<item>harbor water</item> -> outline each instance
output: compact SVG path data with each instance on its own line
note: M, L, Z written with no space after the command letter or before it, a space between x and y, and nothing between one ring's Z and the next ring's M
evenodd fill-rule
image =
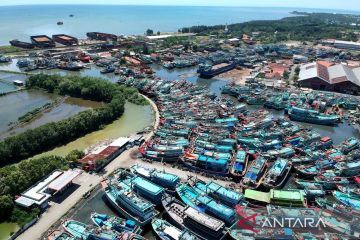
M284 8L237 7L205 7L193 6L189 7L181 6L157 6L95 5L39 5L25 6L4 6L0 7L0 30L1 36L0 41L0 45L8 45L10 40L17 39L25 41L29 41L30 35L40 35L45 34L50 36L54 34L68 34L80 38L86 38L86 32L97 31L118 34L143 34L148 28L162 32L176 31L185 26L226 24L237 23L254 20L273 20L291 16L290 12L295 10L299 11L316 12L329 12L333 14L334 10L318 9ZM334 12L343 13L356 13L356 12L341 10L337 10ZM62 21L64 25L57 25L57 21ZM75 17L69 17L71 13Z
M115 139L122 136L128 136L133 133L140 131L147 127L151 126L154 120L154 114L152 109L150 105L145 106L141 106L133 104L128 102L125 106L125 111L122 117L110 124L106 126L102 129L86 135L78 139L63 146L59 147L47 152L34 156L34 158L46 155L55 155L64 156L72 150L76 149L83 150L92 145L97 143L97 142L109 139Z
M75 141L63 146L34 157L53 154L64 156L70 151L74 149L84 149L94 144L99 141L122 136L126 136L137 131L140 131L152 124L153 120L153 113L150 106L138 106L127 102L125 107L125 111L123 116L101 130L87 135ZM221 95L221 87L229 82L225 80L215 79L203 79L198 77L196 73L196 68L189 68L169 70L157 65L152 65L155 71L155 75L169 81L180 79L185 79L191 82L199 85L208 87L210 91L215 92L218 96ZM91 224L90 216L91 212L96 212L114 215L118 215L104 200L103 192L98 187L85 204L76 210L72 217L76 220ZM311 127L322 135L332 137L335 144L339 144L342 141L352 136L360 137L360 134L351 126L346 123L343 123L335 127L310 124L302 124L307 127ZM85 69L78 72L70 72L59 70L42 70L47 73L72 74L78 74L82 76L100 76L110 81L115 82L119 78L113 74L100 74L98 67L92 65L91 69ZM145 237L148 239L156 239L152 233L151 227L147 227L145 231ZM283 111L268 110L273 117L284 117ZM249 110L256 110L259 106L248 106ZM291 178L286 187L290 187L293 185ZM43 97L42 101L46 101L51 97Z

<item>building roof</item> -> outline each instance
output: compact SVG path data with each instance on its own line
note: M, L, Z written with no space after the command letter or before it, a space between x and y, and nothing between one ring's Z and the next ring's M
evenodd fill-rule
M59 190L63 189L67 184L64 185L60 183L65 183L67 179L74 176L71 170L64 172L59 170L55 170L45 178L34 185L26 191L22 193L20 197L15 200L16 203L22 206L27 207L31 207L33 204L40 205L47 201L51 196L52 195L46 192L46 191L51 185Z
M48 188L55 191L59 191L61 190L75 179L80 173L81 172L77 171L70 170L68 171L67 171L61 175L51 183L48 186Z
M123 147L126 144L131 140L130 138L122 137L121 137L117 139L110 144L110 146L115 146L119 148Z
M319 78L324 81L328 82L330 84L335 84L343 82L351 82L356 85L360 87L360 67L356 68L351 68L346 65L340 64L334 64L330 62L324 61L320 61L311 63L302 66L299 75L299 81L307 80L313 78Z

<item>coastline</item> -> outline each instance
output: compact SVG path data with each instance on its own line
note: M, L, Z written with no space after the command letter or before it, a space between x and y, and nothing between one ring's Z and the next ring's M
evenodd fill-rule
M93 174L88 173L81 170L81 175L76 179L74 183L80 185L77 189L68 196L64 201L59 204L52 202L49 203L50 207L42 214L40 216L37 222L30 228L20 235L17 239L23 240L34 239L40 239L43 234L47 233L47 231L53 227L57 222L61 221L61 218L65 215L78 203L83 199L83 195L90 191L92 191L99 185L103 178L109 175L119 167L129 166L133 164L133 162L129 160L133 154L136 149L129 149L108 164L103 170L104 174L103 175ZM160 121L160 117L158 109L155 103L151 99L144 95L143 96L148 100L152 108L155 113L155 118L153 122L153 130L144 137L147 140L151 138L159 125Z

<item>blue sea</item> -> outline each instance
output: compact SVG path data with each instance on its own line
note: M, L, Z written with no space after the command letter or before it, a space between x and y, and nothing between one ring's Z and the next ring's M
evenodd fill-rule
M123 6L119 5L115 6L107 5L31 5L29 6L10 6L0 7L0 45L7 45L9 40L16 39L25 41L29 41L29 36L43 34L50 35L62 33L72 35L81 38L86 38L86 32L93 31L99 31L117 34L143 34L148 28L152 29L156 32L176 31L183 26L204 25L227 24L243 22L253 20L272 20L281 18L291 16L290 12L295 10L313 12L336 12L341 13L342 11L312 9L278 8L236 7L197 7L163 6ZM58 26L57 21L63 21L64 25ZM68 17L71 14L75 14L73 18Z

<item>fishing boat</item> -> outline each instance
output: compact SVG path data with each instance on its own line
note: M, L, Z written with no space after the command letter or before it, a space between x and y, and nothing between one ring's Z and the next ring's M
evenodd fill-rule
M327 125L337 125L340 121L340 117L337 115L327 115L319 113L318 111L309 109L301 108L293 106L288 111L289 118L294 121L305 122L314 124Z
M360 189L358 187L354 186L344 185L346 186L342 185L337 185L338 190L342 192L343 193L351 195L349 196L353 196L359 198L360 198Z
M326 193L325 192L322 185L318 183L315 182L305 181L299 179L295 179L295 183L302 189L304 189L304 193L307 198L312 200L319 197L324 197Z
M341 146L342 144L341 151L345 154L347 154L356 149L359 148L360 144L359 140L353 137L352 137L348 139L343 142L342 142Z
M58 68L61 69L71 71L78 71L84 68L84 66L79 63L73 61L69 61L67 62L62 62L57 65Z
M77 221L71 220L66 220L62 225L65 230L75 238L78 239L87 239L108 240L118 240L118 234L110 230L99 228L94 227Z
M247 151L239 150L236 154L234 159L231 164L230 170L230 174L235 177L243 177L246 172L248 165L249 159L249 155L245 152Z
M349 195L351 194L347 194L337 191L333 191L333 195L337 201L338 201L342 204L355 210L359 211L360 209L360 198Z
M209 174L213 174L216 175L225 176L228 174L229 170L229 160L227 159L216 158L208 156L206 156L201 154L185 153L185 154L181 159L184 165L189 168L195 170L203 171Z
M107 66L107 67L103 69L100 71L102 74L113 73L115 70L116 69L112 66Z
M337 175L339 176L350 177L359 176L360 174L360 160L356 160L354 161L338 162L335 166Z
M339 177L336 173L336 172L330 170L320 173L318 176L314 177L314 180L318 183L322 185L325 190L332 190L336 189L338 185L346 186L350 184L350 182L348 178L346 177Z
M91 59L91 57L84 52L80 53L79 53L78 57L80 60L81 61L84 63L89 63Z
M170 195L166 195L162 200L162 204L165 210L170 222L182 229L187 229L201 239L206 240L220 240L225 238L227 234L225 223L222 221L186 205Z
M105 193L106 198L118 213L136 222L136 224L140 226L144 226L150 222L152 218L158 215L159 213L154 207L154 205L150 202L137 196L131 189L130 187L125 184L121 183L115 183L103 181L102 183L102 187Z
M265 176L263 184L263 186L269 189L274 188L280 188L284 185L286 180L288 179L290 172L292 168L290 161L283 159L277 159L271 167Z
M189 232L185 230L181 230L172 225L166 221L162 219L154 218L156 219L153 219L151 224L153 230L160 240L199 240L196 236Z
M147 180L144 178L122 169L118 169L115 173L114 175L117 182L125 184L133 190L138 195L142 197L156 205L160 204L161 202L162 195L164 194L164 188L157 185L152 182Z
M25 59L20 59L18 60L16 65L20 68L24 68L29 66L31 63L29 60Z
M52 232L48 234L48 240L76 240L76 238L72 236L72 235L68 233L63 229L59 230L52 231Z
M299 177L307 179L311 179L315 177L319 173L319 169L317 165L315 163L311 163L313 164L301 165L297 166L295 169L298 174Z
M197 179L191 184L194 190L196 191L200 194L206 194L213 198L218 200L222 202L231 207L233 207L236 205L242 204L244 200L244 198L243 194L229 188L227 188L213 181L206 183L201 180Z
M234 229L230 230L230 235L232 239L237 240L244 240L242 239L251 240L270 240L274 239L279 240L293 240L293 231L289 228L254 228L254 231L249 230L245 229Z
M212 198L206 195L202 195L197 192L187 184L181 184L175 189L178 195L184 203L194 208L204 212L225 222L226 224L231 225L235 220L235 211L231 208L223 204L216 201Z
M252 162L243 178L240 183L240 186L244 188L255 189L259 187L262 183L265 176L268 168L266 159L265 158L260 156L253 161Z
M147 168L137 164L138 165L133 165L130 169L133 173L141 176L156 184L169 190L175 190L176 186L180 183L180 179L177 175L173 174L163 171L158 170L154 168Z
M130 232L134 233L139 234L143 231L142 230L139 226L137 226L135 222L131 220L127 220L119 217L107 215L108 214L101 214L95 212L91 214L91 219L95 225L99 227L103 227L104 226L115 231L119 233L124 232Z

